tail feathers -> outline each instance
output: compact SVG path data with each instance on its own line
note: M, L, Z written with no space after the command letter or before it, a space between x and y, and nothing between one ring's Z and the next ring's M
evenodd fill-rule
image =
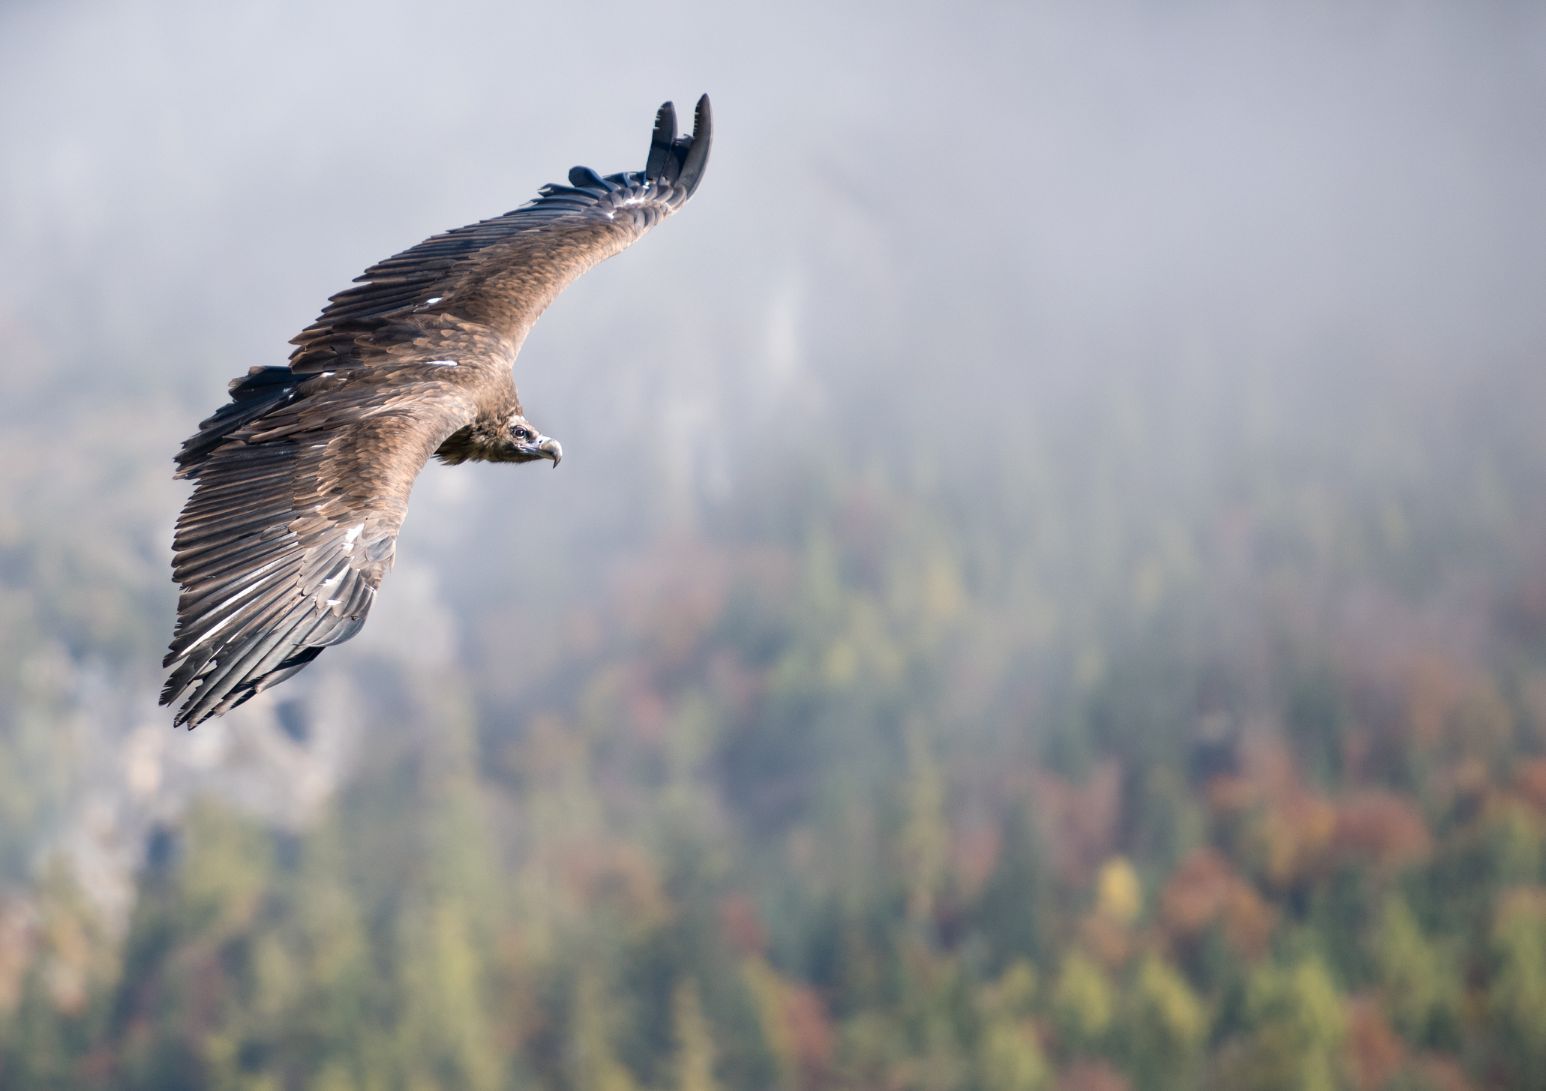
M232 381L230 385L231 400L200 424L199 431L184 443L175 460L178 466L177 477L194 476L201 461L238 429L294 396L298 378L287 366L251 367L247 376Z

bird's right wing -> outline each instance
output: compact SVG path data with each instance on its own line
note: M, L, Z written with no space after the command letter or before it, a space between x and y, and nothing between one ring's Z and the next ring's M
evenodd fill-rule
M290 366L299 373L333 370L350 363L349 350L381 323L444 315L489 327L519 343L532 323L566 285L589 268L630 245L691 198L704 174L711 138L711 111L706 94L697 104L692 135L677 136L675 110L669 101L658 110L645 170L603 176L585 166L571 169L567 186L547 185L533 201L504 215L437 235L367 269L353 287L335 295L316 321L296 338Z
M474 402L461 368L440 365L402 345L395 359L374 361L368 373L297 376L287 368L260 368L232 384L232 401L203 423L178 456L179 475L197 480L196 488L178 519L174 540L174 577L181 587L174 638L163 665L172 669L160 703L182 702L173 723L193 726L244 701L302 668L325 648L357 633L395 556L395 543L416 475L440 443L474 416Z

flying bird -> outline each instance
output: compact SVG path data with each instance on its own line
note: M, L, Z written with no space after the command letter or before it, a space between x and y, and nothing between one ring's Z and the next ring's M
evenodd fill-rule
M658 111L644 170L603 176L584 166L570 170L567 185L546 185L533 200L509 213L434 236L367 269L295 338L287 366L257 366L230 384L230 400L202 423L176 456L177 475L197 483L175 526L173 571L180 593L161 704L180 702L173 723L191 728L293 675L322 652L359 632L393 556L413 482L426 461L560 462L561 446L526 419L511 369L531 326L562 289L587 269L624 249L685 204L701 182L712 136L709 99L698 100L691 135L677 136L675 110L669 101Z

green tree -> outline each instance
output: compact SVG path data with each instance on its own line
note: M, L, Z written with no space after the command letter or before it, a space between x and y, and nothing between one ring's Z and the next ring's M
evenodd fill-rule
M1024 959L1013 962L995 981L978 988L977 997L981 1023L977 1054L978 1081L986 1091L1037 1091L1051 1085L1052 1069L1043 1052L1039 1036L1031 1019L1036 990L1035 970Z
M1119 1031L1131 1058L1129 1065L1138 1085L1146 1089L1188 1088L1196 1086L1209 1024L1208 1013L1183 976L1158 955L1150 952L1141 963L1131 990L1125 999Z
M396 893L395 1045L410 1087L455 1086L478 1090L502 1085L506 1058L496 1043L492 1019L494 1008L489 952L494 949L493 913L498 904L493 878L498 872L486 827L484 799L476 770L470 713L453 705L441 718L435 748L420 767L419 797L408 805L416 836L405 846L413 855L408 887Z
M672 1091L717 1091L718 1085L714 1078L714 1039L712 1029L704 1014L696 984L690 980L684 980L674 990L672 1003L675 1047L672 1068Z
M1101 967L1082 950L1075 948L1064 959L1052 991L1052 1008L1061 1038L1077 1049L1098 1052L1112 1023L1116 1006L1116 995L1111 982Z
M582 968L576 979L569 1017L569 1034L567 1046L567 1067L571 1091L634 1091L637 1086L632 1074L617 1058L613 1044L616 1032L615 1008L608 1001L600 975L594 968Z
M1222 1056L1214 1083L1246 1091L1335 1091L1343 1085L1341 1048L1347 1025L1342 1000L1324 964L1312 954L1289 966L1266 963L1249 976L1245 1001L1246 1037Z
M993 1018L984 1026L981 1037L977 1065L983 1091L1039 1091L1052 1085L1052 1071L1045 1057L1033 1025L1024 1021L1018 1022L1002 1018Z
M914 724L907 732L907 777L904 789L906 811L900 838L900 867L907 879L907 915L914 924L925 925L932 920L936 901L943 887L949 836L944 813L944 790L939 764L920 728Z
M1495 970L1486 992L1487 1011L1497 1036L1496 1058L1521 1079L1546 1071L1546 908L1533 892L1519 894L1504 903L1492 932L1490 945Z
M1401 1033L1417 1043L1427 1040L1436 1018L1455 1006L1458 975L1451 959L1427 938L1406 900L1393 893L1384 902L1375 921L1372 942L1373 961L1384 1007Z

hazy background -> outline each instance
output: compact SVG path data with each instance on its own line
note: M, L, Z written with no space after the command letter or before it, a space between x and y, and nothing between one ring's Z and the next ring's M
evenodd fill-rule
M0 18L0 1084L7 1086L737 1088L1503 1087L1546 1060L1546 764L1546 381L1546 10L1531 4L661 5L10 3ZM691 210L565 292L527 341L516 375L531 420L566 445L562 471L431 466L418 484L393 571L365 632L271 694L189 736L153 704L171 623L172 452L247 366L283 362L289 338L365 266L434 232L513 208L578 162L606 172L642 167L654 107L714 96L715 150Z

